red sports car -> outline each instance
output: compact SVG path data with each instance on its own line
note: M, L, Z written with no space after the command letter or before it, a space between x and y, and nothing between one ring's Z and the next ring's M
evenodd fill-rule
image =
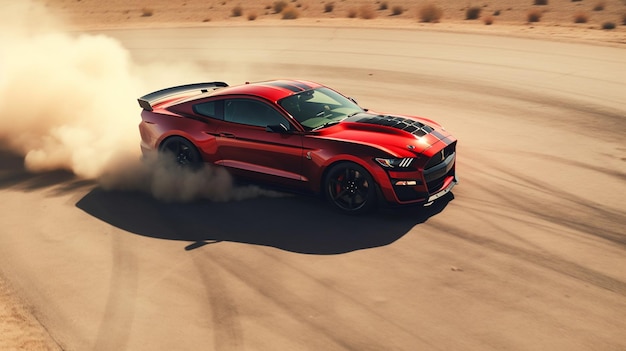
M192 168L208 163L224 167L235 176L275 185L295 191L322 194L335 208L347 213L362 213L374 209L380 202L392 205L428 204L449 192L457 182L455 173L456 139L436 122L424 118L376 113L359 107L355 101L323 85L304 80L274 80L230 86L222 82L201 83L178 86L153 92L137 99L142 108L140 128L143 152L158 151L173 154L179 164Z

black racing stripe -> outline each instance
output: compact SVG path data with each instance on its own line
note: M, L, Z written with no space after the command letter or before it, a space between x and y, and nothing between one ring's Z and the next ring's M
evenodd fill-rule
M431 134L435 136L439 139L442 140L446 138L446 136L442 134L435 130L434 132L433 130Z
M306 90L298 86L294 85L284 82L279 81L275 81L273 82L269 82L264 84L271 86L278 87L289 90L296 93Z
M294 85L303 89L303 90L307 90L312 89L312 86L310 86L304 83L300 82L294 82L293 85Z

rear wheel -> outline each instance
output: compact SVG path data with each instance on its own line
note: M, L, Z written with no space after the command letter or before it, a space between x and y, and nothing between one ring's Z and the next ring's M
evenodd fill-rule
M202 159L196 147L187 139L175 136L168 138L164 141L159 149L160 153L164 156L174 160L176 164L182 167L193 169L199 169L202 165Z
M368 212L374 209L376 205L376 186L372 177L366 169L359 165L351 162L343 162L333 166L328 172L325 178L324 187L325 195L327 199L334 207L342 212L349 214L359 214Z

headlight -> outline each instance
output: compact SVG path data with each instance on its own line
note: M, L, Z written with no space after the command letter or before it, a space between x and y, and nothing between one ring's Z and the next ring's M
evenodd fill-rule
M386 168L392 168L390 169L399 168L409 168L412 163L414 159L415 158L402 158L398 159L394 158L375 158L375 161L383 167Z

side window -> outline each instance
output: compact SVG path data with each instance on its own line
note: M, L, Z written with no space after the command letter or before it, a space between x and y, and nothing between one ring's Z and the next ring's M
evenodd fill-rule
M283 124L289 129L291 129L289 122L276 110L265 103L256 100L240 99L234 99L225 101L224 114L224 120L226 121L261 127L265 127L269 125L274 125Z
M193 106L193 108L194 112L198 113L198 114L213 118L217 118L217 113L216 102L214 101L209 101L211 102L206 102L197 104Z

